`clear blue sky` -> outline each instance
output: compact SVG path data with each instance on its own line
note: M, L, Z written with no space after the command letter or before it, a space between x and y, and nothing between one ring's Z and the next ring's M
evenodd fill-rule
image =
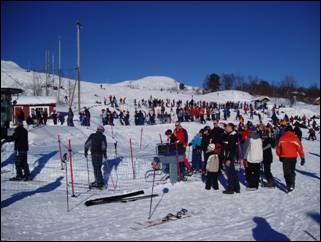
M306 86L320 81L320 2L258 2L254 3L238 2L149 2L23 2L1 2L1 59L14 61L26 69L30 66L37 69L44 69L44 57L45 49L53 50L57 64L58 48L58 36L62 37L62 67L69 76L76 63L76 21L80 20L84 27L81 32L81 79L99 83L136 79L149 75L162 75L169 76L188 84L201 86L205 76L210 73L239 73L246 76L250 74L271 81L279 81L287 75L293 75L300 84Z

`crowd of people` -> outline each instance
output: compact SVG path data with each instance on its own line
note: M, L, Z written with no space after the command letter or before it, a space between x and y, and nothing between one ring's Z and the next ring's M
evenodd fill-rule
M273 154L272 149L276 147L276 153L283 164L283 169L286 186L289 193L295 189L295 171L298 155L301 159L300 165L304 165L305 161L304 149L300 140L302 137L302 132L298 126L293 127L290 122L283 120L279 121L275 126L269 123L265 125L262 123L255 125L251 122L244 124L235 125L232 123L221 123L217 120L213 120L214 127L206 126L202 129L192 138L191 142L188 143L188 133L182 126L180 122L176 122L174 131L168 129L165 133L168 138L167 143L180 143L185 149L189 146L192 147L192 162L191 169L196 173L202 173L202 179L206 184L205 188L208 190L212 189L219 190L219 185L218 180L224 171L228 181L228 188L222 193L227 194L240 193L240 183L236 166L243 167L247 183L247 191L254 191L258 189L261 182L262 186L274 188L276 184L271 167L273 160ZM184 176L186 167L186 159L180 162L181 179L184 180ZM278 132L273 131L278 130Z

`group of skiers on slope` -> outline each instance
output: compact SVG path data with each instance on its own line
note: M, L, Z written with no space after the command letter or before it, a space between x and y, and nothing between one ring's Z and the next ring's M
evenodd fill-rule
M192 164L190 168L186 156L180 164L181 176L184 177L185 172L185 168L202 171L204 177L207 172L206 190L212 188L218 189L218 177L223 167L228 180L228 186L224 194L240 193L240 189L239 180L236 172L235 165L241 159L245 160L246 174L249 189L257 189L259 185L260 169L260 164L263 163L264 173L268 181L267 186L275 186L273 176L271 173L271 164L273 160L272 151L273 142L271 125L258 125L256 128L252 123L248 122L247 127L237 127L232 123L225 124L224 129L219 127L219 123L216 119L212 130L208 125L198 133L193 139L191 143L188 143L188 133L182 126L180 122L176 122L174 131L167 130L166 134L170 143L181 143L185 149L189 145L193 147ZM295 187L295 170L298 154L301 159L301 166L305 163L303 147L300 140L300 132L296 135L291 125L288 122L282 123L276 143L276 152L283 164L283 170L288 192L292 191ZM16 162L16 169L17 175L11 180L31 180L29 168L27 160L28 146L28 132L23 126L23 122L19 121L13 135L7 137L1 141L1 145L6 142L15 141ZM101 170L103 158L107 160L107 142L104 134L104 126L97 126L97 132L90 135L85 144L85 157L90 149L92 157L92 162L94 169L95 181L93 185L102 188L103 184L102 174ZM202 163L202 154L203 152L204 162Z
M239 179L234 165L242 161L248 186L247 190L257 190L259 186L261 167L262 166L267 183L263 186L271 187L275 187L275 182L271 170L271 165L273 161L273 156L272 152L273 144L277 143L276 148L276 152L283 164L284 177L286 182L287 189L290 193L295 187L295 169L298 155L301 159L301 165L304 165L305 161L303 147L300 140L294 131L291 125L283 126L281 132L282 134L275 143L273 140L272 129L271 125L266 125L261 124L256 126L249 122L245 130L239 129L233 124L229 123L224 125L224 129L219 126L219 121L214 121L214 129L207 126L198 133L188 145L193 147L192 156L192 169L196 172L201 172L203 180L206 181L206 189L209 190L212 186L215 190L219 190L218 179L224 168L228 181L228 186L224 194L240 193ZM177 121L174 132L167 130L166 133L169 143L181 143L185 148L187 145L188 135L186 130ZM183 174L187 163L185 159L180 164L181 175ZM204 160L202 163L202 155Z

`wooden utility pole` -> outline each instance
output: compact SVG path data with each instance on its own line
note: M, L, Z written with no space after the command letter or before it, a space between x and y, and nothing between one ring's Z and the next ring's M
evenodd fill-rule
M58 85L57 100L59 104L60 102L60 95L61 79L61 40L59 37L59 49L58 53L59 51L58 56L59 54L58 61L58 73L59 77L58 81Z
M77 31L77 72L78 88L78 112L80 113L81 100L80 99L81 94L80 93L81 88L80 87L80 31L81 25L79 21L76 23Z

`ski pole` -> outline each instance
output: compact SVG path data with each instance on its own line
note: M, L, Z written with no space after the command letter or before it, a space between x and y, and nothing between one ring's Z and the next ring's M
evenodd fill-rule
M150 202L150 206L149 215L148 219L151 219L152 214L151 213L152 207L153 195L154 187L155 179L156 171L154 168L153 180L152 189L152 193Z
M88 157L86 157L87 169L87 173L88 183L88 187L90 190L90 182L89 169L89 164Z

